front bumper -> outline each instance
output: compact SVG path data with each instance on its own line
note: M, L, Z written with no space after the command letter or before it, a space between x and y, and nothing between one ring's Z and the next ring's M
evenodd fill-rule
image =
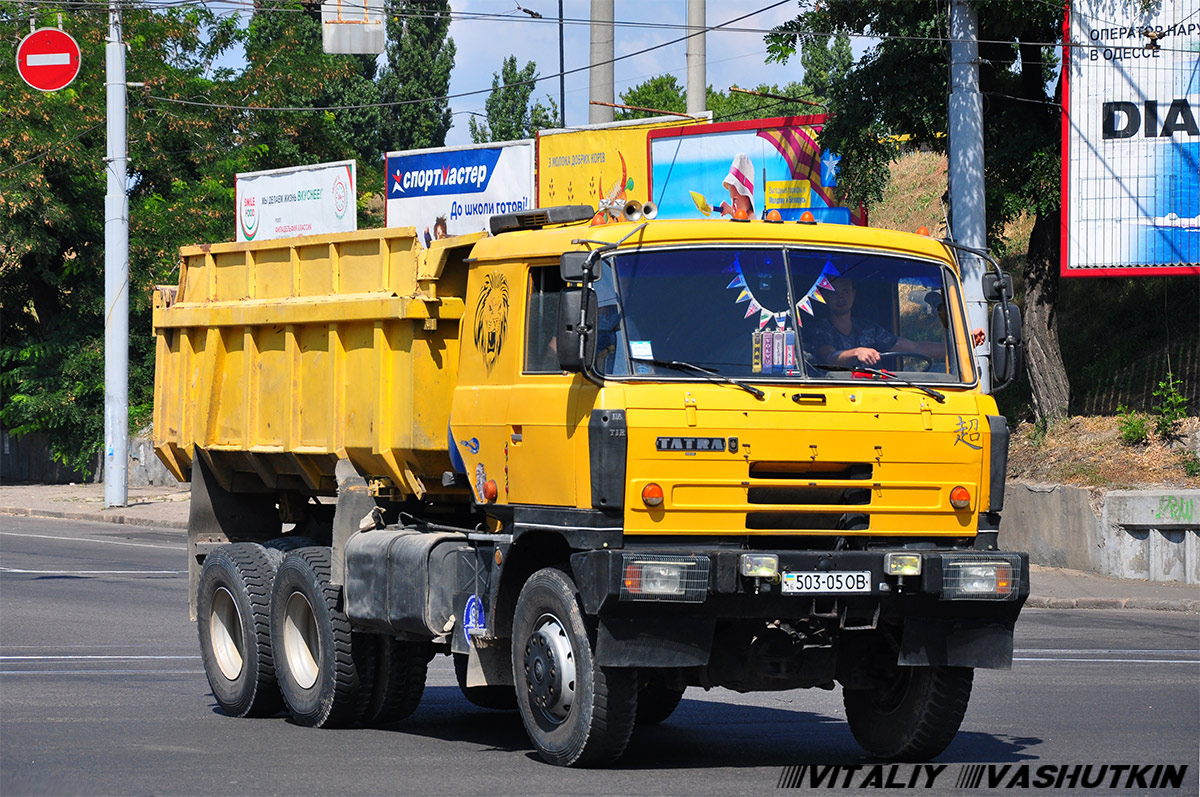
M925 550L899 549L828 551L746 551L723 549L670 549L595 550L572 555L572 565L587 614L631 614L668 612L719 617L797 618L812 613L805 607L837 604L847 607L878 606L882 617L912 615L1015 617L1029 593L1029 561L1026 553L983 552L972 550ZM640 562L688 563L687 587L672 594L631 594L626 581L628 565ZM1005 570L1008 582L997 595L963 591L963 573L994 565ZM778 557L777 576L759 577L742 575L742 555L749 553ZM840 589L840 579L813 579L801 590L786 592L786 587L796 588L796 574L843 574L868 574L852 591ZM887 569L888 553L920 557L919 575L889 575ZM823 590L825 581L836 582L833 589Z

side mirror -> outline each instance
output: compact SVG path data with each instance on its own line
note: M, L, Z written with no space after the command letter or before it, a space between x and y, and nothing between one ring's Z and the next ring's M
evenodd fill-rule
M1002 272L998 275L993 270L983 273L982 280L982 290L985 300L990 303L994 303L1014 299L1014 294L1012 275L1007 272ZM1001 297L1001 285L1006 293Z
M589 288L568 286L560 292L556 338L557 355L559 368L564 371L586 374L594 362L596 346L596 330L598 315L598 304L595 292Z
M1022 362L1021 329L1021 310L1016 304L996 304L992 309L990 320L990 339L992 343L991 360L993 373L992 390L999 390L1014 381L1020 372Z
M560 274L563 280L570 283L584 282L588 276L585 269L590 252L566 252L560 256ZM594 275L590 278L595 279Z

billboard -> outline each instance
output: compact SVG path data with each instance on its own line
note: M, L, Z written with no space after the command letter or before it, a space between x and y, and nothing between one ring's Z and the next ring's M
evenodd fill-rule
M1132 0L1073 0L1065 23L1063 115L1062 238L1062 276L1106 276L1200 274L1200 0L1162 0L1153 4Z
M236 241L267 240L294 236L357 230L356 161L344 161L237 174L235 184L235 199L237 212Z
M818 221L865 224L865 213L839 206L834 192L840 159L832 153L823 153L816 139L825 120L824 114L712 124L650 132L651 192L661 218L674 219L721 215L732 209L739 196L749 199L752 217L762 217L768 210L778 210L783 220L796 220L805 211L811 211Z
M541 131L538 136L538 206L586 204L599 209L601 199L646 201L649 197L648 152L647 134L653 130L698 124L704 119L665 116L562 130Z
M386 188L385 227L413 226L426 245L435 238L487 230L490 215L534 208L533 147L532 139L508 142L388 153L386 157Z

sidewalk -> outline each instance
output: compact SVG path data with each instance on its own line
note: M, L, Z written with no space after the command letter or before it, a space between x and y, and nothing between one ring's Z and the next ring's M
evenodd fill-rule
M73 485L0 485L0 529L4 526L3 516L22 516L108 522L186 530L190 501L188 485L175 488L155 487L133 487L128 489L128 507L104 509L104 489L102 484L77 484ZM1200 613L1200 586L1169 582L1155 582L1107 577L1093 573L1032 565L1031 570L1032 593L1025 606L1033 608L1076 609L1145 609Z

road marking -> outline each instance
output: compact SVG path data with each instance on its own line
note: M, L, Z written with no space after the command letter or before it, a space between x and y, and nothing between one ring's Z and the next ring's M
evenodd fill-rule
M1014 657L1013 661L1032 662L1076 662L1087 663L1158 664L1185 664L1200 665L1200 660L1174 659L1121 658L1104 659L1098 658L1066 657Z
M188 571L172 570L39 570L12 568L0 566L0 573L50 575L146 575L153 574L184 575Z
M85 675L89 676L100 675L200 675L205 674L203 670L186 671L168 670L146 670L128 669L126 670L40 670L18 671L0 671L0 676L41 675Z
M186 545L161 545L127 542L111 540L70 537L66 537L55 535L46 535L1 531L0 535L19 537L81 542L159 549L176 551L181 550L186 550Z
M1084 654L1111 655L1155 654L1164 655L1195 655L1200 656L1200 649L1035 649L1014 649L1015 654L1069 655L1071 654L1080 655Z
M201 656L195 655L0 655L0 661L54 661L77 660L112 660L129 661L152 660L199 660Z

